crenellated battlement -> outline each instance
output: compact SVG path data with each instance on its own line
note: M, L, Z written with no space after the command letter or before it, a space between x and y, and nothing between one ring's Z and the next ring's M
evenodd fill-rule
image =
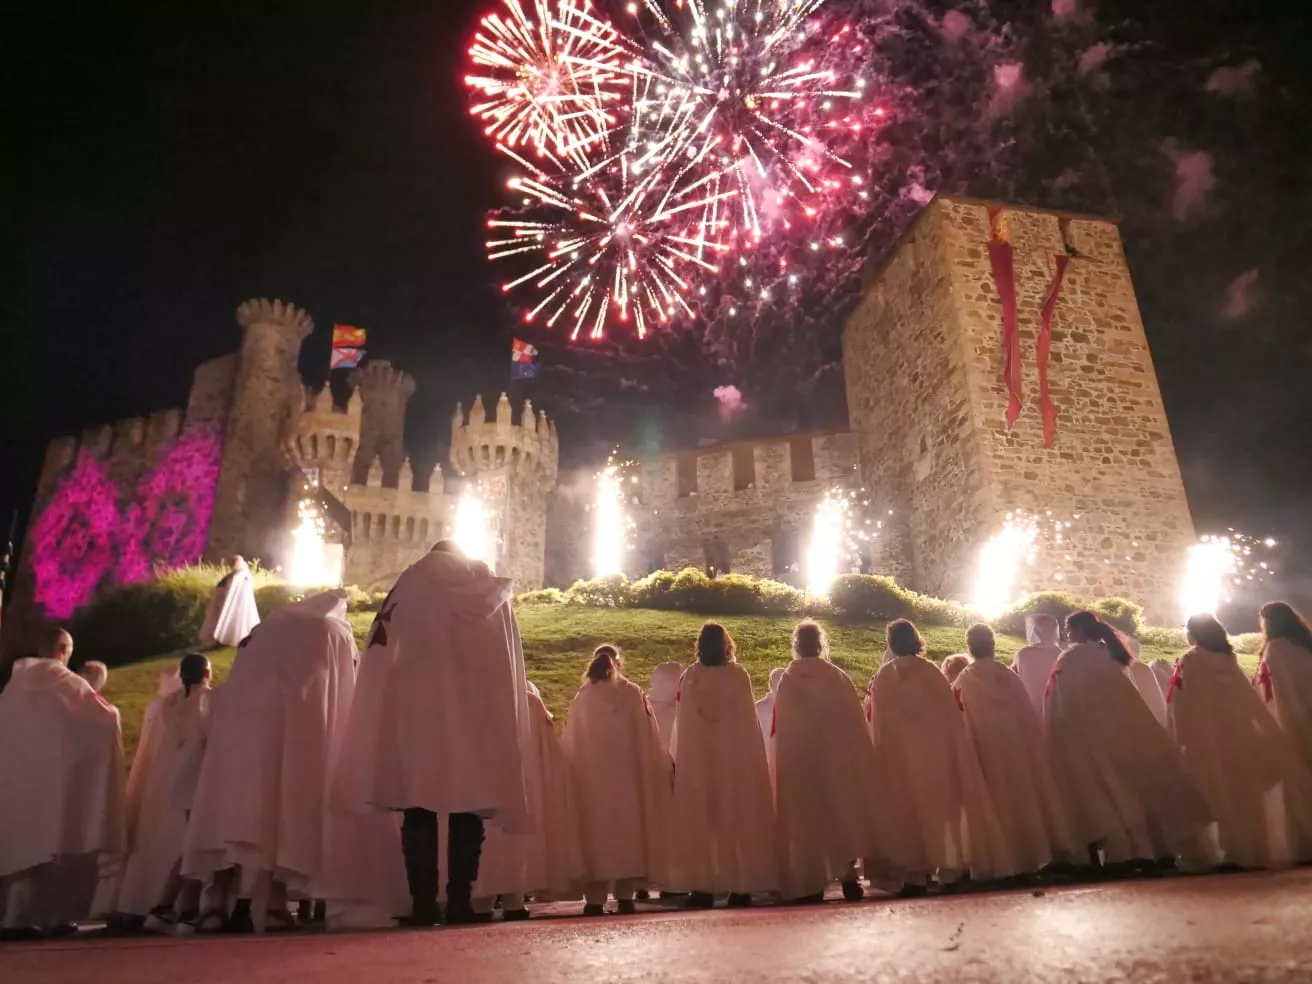
M458 473L468 476L508 469L512 476L537 479L545 492L554 487L558 473L559 439L555 425L544 412L534 413L531 401L525 400L517 423L508 397L504 392L498 400L493 417L489 421L481 396L476 396L467 416L459 403L452 420L451 461Z
M240 326L245 329L258 325L280 327L295 335L298 341L308 336L313 329L314 323L308 313L292 304L284 302L280 299L253 298L244 302L237 308L236 317Z

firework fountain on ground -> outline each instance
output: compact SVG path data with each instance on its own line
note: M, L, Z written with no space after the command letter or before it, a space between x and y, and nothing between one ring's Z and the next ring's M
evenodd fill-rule
M1258 538L1230 529L1225 534L1200 536L1198 543L1188 550L1179 599L1182 620L1201 613L1216 614L1225 603L1231 602L1239 589L1263 581L1273 573L1272 551L1278 544L1272 537Z
M483 499L476 489L467 489L461 492L456 507L453 539L468 559L482 561L495 571L496 557L495 540L491 526L489 511Z
M324 520L319 511L309 502L301 502L298 507L298 525L292 532L292 549L287 571L287 580L294 585L305 587L337 584L340 580L340 571L332 573L327 555Z
M809 538L805 548L803 575L807 592L816 597L826 596L837 576L863 568L862 559L868 551L870 542L879 535L883 521L872 521L866 513L870 504L863 491L831 491L825 494L815 510Z
M1022 596L1031 591L1056 586L1045 582L1049 575L1054 583L1063 580L1060 571L1050 575L1038 569L1043 551L1061 549L1073 521L1079 521L1079 514L1067 519L1054 516L1050 511L1037 515L1018 510L1007 514L1001 528L986 540L979 551L975 578L969 606L985 618L995 618Z

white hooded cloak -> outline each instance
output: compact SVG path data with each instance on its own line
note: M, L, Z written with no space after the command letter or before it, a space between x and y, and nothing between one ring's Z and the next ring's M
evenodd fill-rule
M523 752L531 735L522 647L510 605L511 581L475 573L468 562L454 554L431 551L404 572L380 608L361 658L358 686L336 792L343 803L397 810L414 807L445 815L456 812L475 813L510 831L527 829Z
M1259 692L1290 738L1305 769L1312 772L1312 654L1288 639L1272 639L1265 644L1255 683Z
M782 859L782 886L785 898L796 899L824 891L830 883L847 876L854 860L878 855L879 806L875 786L874 750L865 723L860 696L848 675L824 657L795 658L782 674L773 708L771 759Z
M1160 690L1165 699L1169 686L1174 670L1173 664L1160 657L1153 660L1148 664L1156 679Z
M653 670L648 695L648 701L659 731L663 750L668 754L670 740L672 736L677 709L678 687L684 668L681 664L671 661L659 665Z
M639 686L621 677L608 681L586 683L577 693L570 706L562 743L575 797L584 881L592 883L632 880L662 883L665 869L669 818L671 765Z
M1044 712L1045 695L1049 677L1061 653L1057 632L1045 639L1040 625L1031 615L1026 622L1028 645L1017 652L1012 667L1024 685L1033 707L1041 720Z
M888 658L870 684L869 722L876 755L876 779L885 813L881 857L867 859L868 874L880 883L918 882L936 873L950 878L967 868L980 881L1014 874L962 715L949 684L937 666L921 656Z
M47 926L88 917L91 886L84 884L87 871L112 874L121 861L123 849L123 756L118 712L95 693L86 681L55 659L31 658L15 662L10 680L0 697L0 924ZM18 881L25 881L21 892L13 891Z
M252 578L249 569L243 564L219 581L208 603L199 636L202 645L236 646L259 624L260 620L254 595Z
M405 888L395 821L385 814L349 813L329 807L329 776L341 753L341 742L354 688L356 649L341 592L328 592L276 611L245 641L212 704L210 731L185 840L183 874L202 878L234 865L242 866L244 876L264 871L286 886L289 897L326 900L330 924L343 915L347 925L371 924L394 916L404 911Z
M1266 710L1232 654L1215 652L1195 647L1180 659L1170 689L1170 728L1187 765L1216 818L1219 848L1225 863L1257 868L1269 867L1312 859L1312 777L1298 760L1288 736Z
M1079 843L1101 845L1107 861L1158 859L1171 856L1198 857L1203 853L1202 840L1214 816L1165 730L1158 723L1121 666L1101 643L1080 643L1063 652L1053 672L1047 700L1045 720L1054 772Z
M1027 691L1019 676L993 659L974 660L960 673L954 686L995 812L1001 834L1009 852L1008 867L1019 872L1034 872L1053 861L1083 860L1081 846L1075 841L1052 771L1040 717L1034 711Z
M786 668L782 667L776 667L771 669L769 676L769 692L756 702L755 706L758 723L763 739L768 747L770 743L774 718L774 708L779 686Z
M781 888L774 808L769 768L756 714L750 676L737 662L715 667L695 663L685 671L680 688L678 713L671 747L675 768L670 844L670 891L753 893L777 891Z

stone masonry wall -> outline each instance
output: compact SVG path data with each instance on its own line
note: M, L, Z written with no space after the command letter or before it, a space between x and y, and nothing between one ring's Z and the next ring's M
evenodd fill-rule
M632 523L624 556L624 573L637 578L657 569L715 568L740 573L798 581L805 543L817 504L829 490L858 488L855 437L847 433L801 434L793 438L662 454L639 462L627 472L623 487L626 514ZM592 555L595 531L590 512L596 492L595 470L582 469L562 477L550 508L547 545L547 583L558 587L592 576ZM814 476L793 480L792 442L810 445ZM687 476L682 484L679 473L681 460ZM687 481L695 467L695 490ZM741 465L735 476L735 452ZM880 544L871 544L877 555Z
M977 546L973 537L984 521L989 506L961 339L957 327L950 271L945 260L945 223L938 207L931 205L915 222L884 267L874 275L862 299L849 318L843 334L843 357L850 423L859 447L862 479L872 499L895 510L894 521L899 579L919 590L942 597L963 598Z
M1194 529L1136 297L1117 228L1112 222L1002 206L998 231L1013 245L1025 408L1010 434L1005 428L1006 391L1001 382L1001 310L988 259L990 220L986 203L941 199L935 206L944 230L944 258L951 273L956 313L970 381L972 440L983 471L992 523L1012 508L1047 513L1072 522L1062 545L1044 544L1037 568L1046 574L1049 586L1065 586L1080 598L1122 595L1141 602L1161 625L1178 616L1174 601L1187 547L1195 541ZM1044 448L1035 349L1042 303L1054 275L1054 256L1073 251L1055 310L1049 380L1058 415L1054 447Z
M440 487L433 492L415 492L407 482L399 489L383 488L377 481L380 473L375 469L370 485L351 485L342 497L352 514L351 544L346 550L344 581L367 590L388 589L402 571L419 559L439 540L450 535L454 513L454 500L441 492Z

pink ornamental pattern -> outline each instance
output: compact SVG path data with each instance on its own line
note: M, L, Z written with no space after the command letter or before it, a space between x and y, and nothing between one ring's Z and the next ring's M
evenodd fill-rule
M32 539L35 548L32 562L36 599L50 617L61 619L71 616L75 610L90 601L94 590L114 562L119 521L117 488L108 475L104 462L85 451L80 451L73 469L60 479L48 504L34 524Z
M221 438L215 429L198 427L185 431L166 448L155 465L138 484L136 500L125 511L120 534L121 553L113 575L117 583L126 584L149 579L159 567L167 569L194 563L203 553L213 508L222 448Z

